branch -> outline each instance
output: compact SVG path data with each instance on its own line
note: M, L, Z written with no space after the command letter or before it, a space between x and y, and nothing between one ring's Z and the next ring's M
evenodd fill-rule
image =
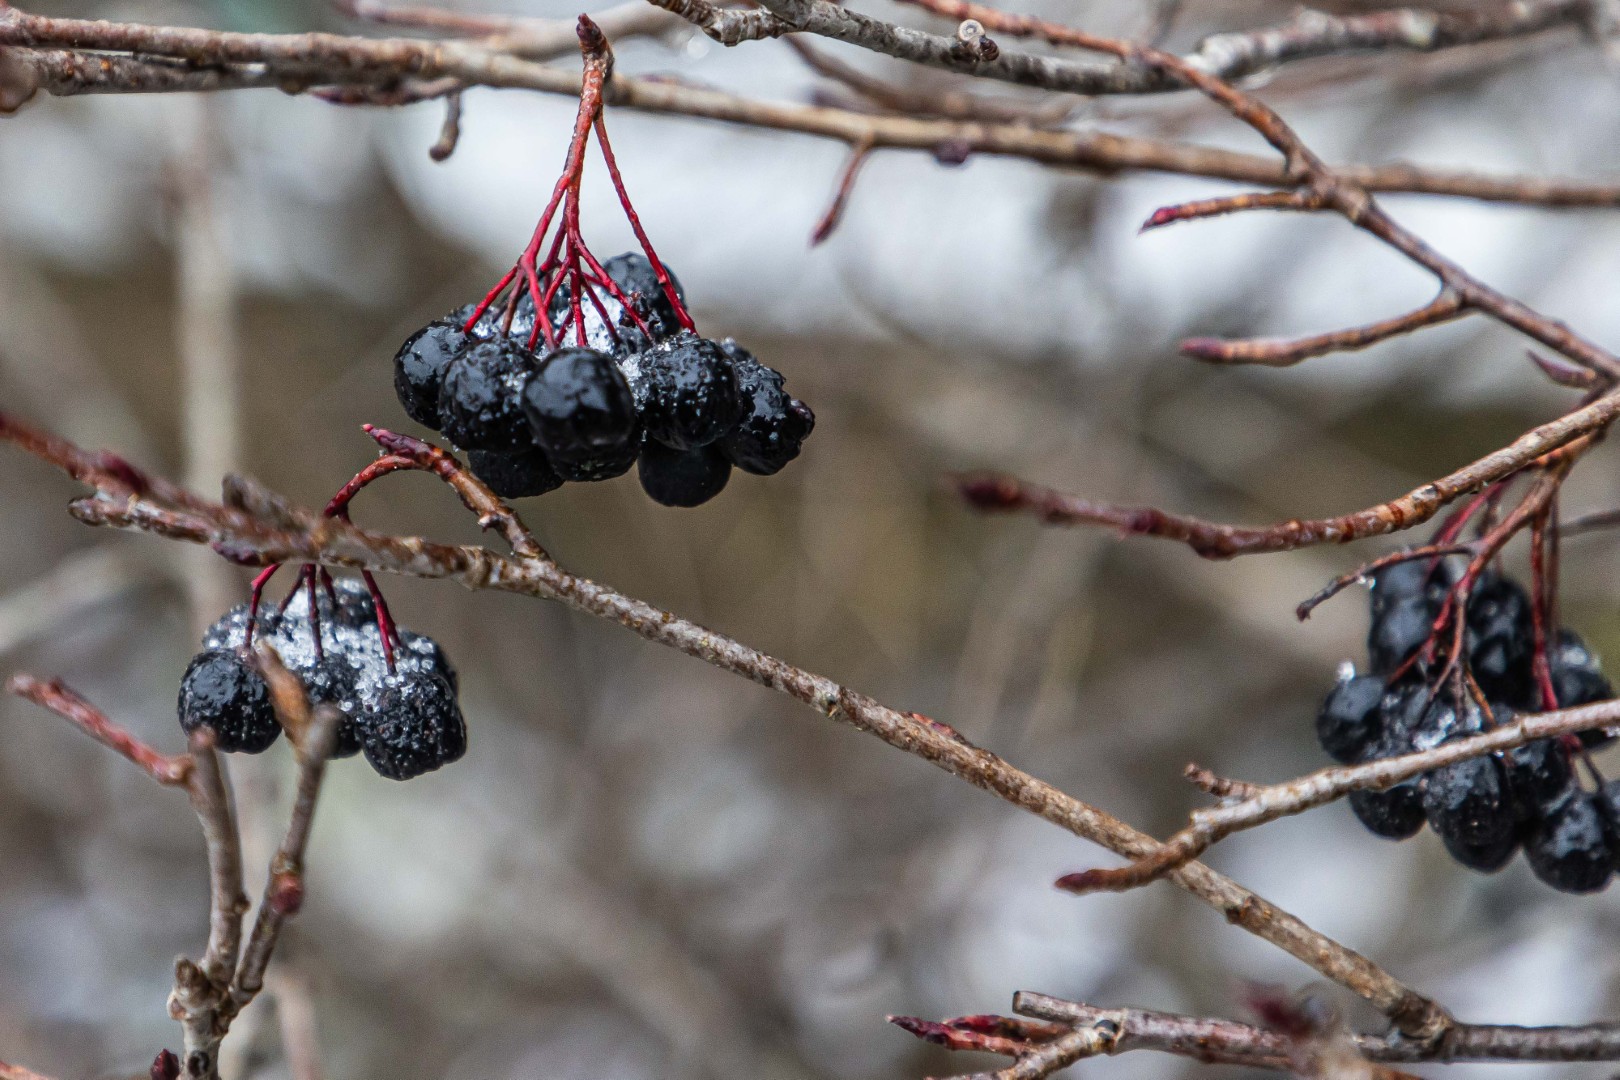
M290 35L244 34L39 17L11 8L0 8L0 56L6 64L27 66L38 87L54 94L212 90L273 86L288 92L335 86L379 87L407 75L422 79L452 78L461 85L525 89L571 96L579 94L579 75L475 44L394 39L375 40L324 34ZM874 148L942 152L957 160L977 154L1014 157L1056 167L1110 174L1126 171L1165 172L1276 187L1297 187L1302 181L1266 157L1155 139L1123 136L1103 132L1038 130L1023 120L992 123L877 116L856 110L765 102L666 81L616 76L606 90L607 101L617 107L806 134ZM1341 167L1337 174L1369 191L1439 195L1553 207L1620 207L1620 185L1518 177L1496 177L1395 165ZM64 65L61 45L101 52Z
M311 710L303 685L268 649L261 650L261 664L269 682L278 720L294 743L299 765L297 788L285 836L273 859L251 934L221 1010L226 1022L253 1000L263 987L265 973L285 922L301 909L304 895L303 863L326 766L335 746L341 713L330 705Z
M1123 891L1145 885L1202 854L1225 837L1330 803L1358 790L1381 790L1455 762L1515 748L1537 740L1620 724L1620 702L1606 701L1577 708L1526 716L1485 733L1445 743L1430 749L1351 766L1328 768L1278 785L1250 786L1239 800L1192 812L1190 825L1169 838L1151 855L1118 869L1081 871L1058 880L1058 887L1074 892Z
M77 693L59 681L43 681L27 675L14 675L5 683L7 692L32 701L72 722L91 737L137 765L161 784L173 786L187 785L192 771L192 759L187 755L173 756L164 754L142 742L93 706Z
M1015 511L1032 513L1046 523L1064 525L1101 525L1119 529L1123 535L1149 536L1184 543L1201 557L1213 559L1291 550L1328 543L1345 543L1412 528L1429 520L1454 500L1516 473L1553 451L1580 453L1590 446L1589 437L1604 430L1620 415L1620 393L1613 393L1526 433L1507 446L1386 503L1332 518L1287 521L1260 528L1210 522L1146 507L1130 507L1091 501L1004 475L986 474L958 477L956 486L972 507L982 511Z
M1594 16L1591 0L1533 0L1498 4L1472 14L1445 15L1414 10L1355 17L1306 16L1282 28L1206 39L1198 51L1177 61L1187 69L1223 79L1237 79L1291 61L1369 50L1434 50L1531 35L1559 27L1584 28ZM952 38L895 25L845 8L829 0L766 0L760 5L795 30L854 44L903 60L1011 83L1084 96L1155 93L1185 89L1190 82L1177 72L1158 65L1079 62L1003 49L995 60L966 60ZM950 18L974 18L932 8ZM1074 42L1045 37L1052 44L1066 45ZM979 19L993 33L999 27Z
M1029 16L1011 14L967 0L905 0L945 17L976 21L988 31L1018 37L1036 37L1051 44L1111 54L1124 63L1141 65L1200 92L1265 139L1281 156L1293 186L1304 186L1347 220L1434 274L1443 288L1455 293L1464 304L1487 314L1613 382L1620 380L1620 358L1475 278L1393 220L1375 202L1367 190L1329 165L1311 150L1275 110L1181 57L1128 41L1104 37ZM878 52L888 51L886 32L898 29L866 19L862 33L847 39ZM829 0L764 0L765 6L779 13L818 8Z
M1260 338L1233 340L1210 338L1184 339L1179 348L1185 355L1207 362L1231 365L1291 366L1310 358L1335 352L1354 351L1424 328L1456 320L1469 313L1468 304L1450 289L1442 289L1441 293L1427 305L1402 315L1362 326L1302 338Z
M1236 1021L1200 1018L1137 1008L1105 1009L1022 990L1014 996L1013 1011L1029 1016L1074 1025L1114 1025L1118 1033L1109 1053L1122 1053L1137 1050L1155 1050L1199 1060L1279 1068L1289 1054L1289 1039L1279 1033ZM1353 1035L1354 1047L1367 1061L1397 1063L1479 1061L1605 1061L1620 1055L1620 1024L1532 1028L1501 1025L1456 1024L1444 1037L1426 1045L1398 1037Z
M336 518L318 520L306 510L291 516L310 523L296 530L248 518L240 511L189 497L200 506L179 507L121 489L74 503L74 514L90 524L139 529L209 545L235 562L251 565L297 560L459 582L472 589L496 589L560 602L572 609L617 623L651 642L670 647L804 703L825 716L854 726L1086 839L1133 860L1152 853L1159 845L1150 837L1101 810L1056 789L967 741L949 726L919 714L891 709L864 695L594 581L574 576L546 557L518 516L447 454L411 438L374 429L373 436L391 454L412 456L449 483L485 528L500 531L515 554L502 555L488 549L371 533ZM1451 1023L1445 1011L1368 960L1202 864L1192 863L1169 878L1243 928L1282 949L1383 1010L1403 1030L1432 1037ZM16 443L75 476L94 475L95 456L0 414L0 439Z

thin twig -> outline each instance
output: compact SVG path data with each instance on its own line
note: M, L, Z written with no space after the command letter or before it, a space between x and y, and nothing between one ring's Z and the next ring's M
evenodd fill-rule
M1336 352L1355 351L1428 327L1450 322L1469 314L1469 307L1459 294L1443 288L1441 293L1430 303L1405 314L1357 327L1300 338L1256 338L1248 339L1190 338L1181 342L1179 351L1192 358L1216 364L1288 367L1311 358Z
M287 708L288 695L277 695L278 714L291 735L296 734L299 764L298 783L285 837L270 864L270 870L255 922L230 989L228 1005L221 1011L227 1019L251 1002L264 985L264 976L285 922L301 909L304 895L303 864L320 789L336 739L341 713L329 705L310 710L299 686L292 708ZM296 684L296 676L285 676Z
M439 137L429 149L429 157L436 162L442 162L450 159L458 144L461 131L462 101L461 91L457 90L445 96L445 114Z
M49 1078L18 1065L9 1064L0 1060L0 1080L49 1080Z
M192 762L189 756L164 754L141 741L113 721L70 688L58 681L43 681L27 675L14 675L4 684L7 692L32 701L72 722L91 737L137 765L161 784L179 786L187 784L192 771Z
M811 246L816 246L828 239L841 222L847 204L861 169L871 155L872 146L868 141L853 147L843 168L831 202L822 217L812 231L810 241Z
M1620 393L1614 393L1519 436L1513 443L1388 502L1340 516L1319 519L1291 520L1260 528L1210 522L1149 507L1132 507L1092 501L1003 475L982 474L957 477L957 487L969 504L980 511L1029 512L1049 524L1116 527L1124 535L1148 536L1183 543L1200 556L1213 559L1297 549L1327 543L1345 543L1411 528L1429 520L1454 500L1518 472L1552 451L1589 445L1580 441L1607 428L1620 414Z

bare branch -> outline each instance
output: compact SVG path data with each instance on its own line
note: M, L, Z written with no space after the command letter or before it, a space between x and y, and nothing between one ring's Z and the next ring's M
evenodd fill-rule
M1148 507L1130 507L1091 501L1003 475L976 475L957 478L958 489L970 504L981 511L1015 511L1032 513L1048 524L1105 526L1119 529L1122 534L1148 536L1184 543L1203 558L1218 559L1267 552L1287 551L1327 543L1345 543L1414 527L1429 520L1455 499L1516 473L1551 452L1567 448L1572 454L1585 448L1584 439L1603 430L1620 415L1620 394L1614 393L1530 431L1507 446L1386 503L1332 518L1288 521L1260 528L1209 522Z
M1358 790L1382 790L1449 764L1521 746L1535 740L1620 725L1620 702L1607 701L1572 709L1526 716L1478 735L1462 738L1425 750L1351 766L1329 768L1283 783L1249 788L1239 800L1192 812L1190 825L1174 835L1149 856L1118 869L1081 871L1059 879L1058 886L1071 892L1124 891L1156 880L1172 869L1202 855L1209 847L1230 835L1327 804Z
M429 149L429 157L436 162L446 161L452 156L459 142L462 107L461 91L457 90L445 96L445 114L439 137Z
M192 761L187 755L173 756L164 754L142 742L89 703L81 696L59 681L43 681L27 675L14 675L6 683L7 692L32 701L72 722L91 737L137 765L161 784L175 786L186 785L192 772Z
M1256 1026L1228 1020L1200 1018L1137 1008L1107 1009L1022 990L1014 996L1013 1010L1027 1016L1075 1025L1116 1024L1118 1034L1110 1053L1153 1049L1202 1061L1218 1061L1267 1067L1284 1067L1290 1050L1287 1037ZM1610 1061L1620 1050L1620 1024L1533 1028L1499 1025L1457 1024L1439 1040L1425 1044L1397 1036L1354 1035L1355 1049L1368 1061L1394 1063L1480 1061Z
M917 756L1071 832L1133 860L1152 853L1157 846L1151 838L1101 810L1056 789L968 742L950 727L918 714L890 709L861 694L601 584L572 575L545 556L516 515L447 454L410 438L374 430L373 437L394 454L420 453L425 466L450 483L485 528L498 529L517 553L506 557L484 548L439 544L416 537L392 537L369 532L337 519L325 519L303 531L277 528L216 504L175 508L140 495L79 500L75 513L89 523L152 531L210 545L236 562L255 565L298 560L455 581L473 589L497 589L560 602L578 611L615 622L647 640L670 647L783 694ZM1228 920L1293 955L1384 1011L1402 1030L1434 1036L1451 1022L1443 1010L1366 959L1200 863L1177 870L1169 879L1222 913ZM93 455L0 415L0 435L75 475L95 475Z
M868 159L872 149L870 143L862 143L853 148L844 166L832 200L822 217L812 231L810 239L811 246L816 246L828 239L841 222L846 207L861 169Z
M1184 354L1199 360L1218 364L1287 367L1311 358L1337 352L1354 351L1431 326L1453 321L1469 313L1469 308L1460 296L1444 288L1432 302L1411 312L1382 321L1314 336L1295 338L1261 338L1238 340L1195 338L1184 340L1179 347Z
M63 45L98 50L93 66L108 55L112 67L87 80L47 63L34 72L52 94L276 86L291 93L317 86L376 86L410 78L452 78L464 86L507 87L578 96L579 76L476 44L395 39L376 40L328 35L259 35L46 18L0 8L0 56L13 58ZM936 153L946 147L954 160L977 154L1016 157L1048 165L1110 174L1125 171L1171 172L1266 186L1294 187L1302 182L1280 165L1261 156L1103 132L1038 130L1022 119L996 123L877 116L854 110L764 102L665 81L617 76L606 90L613 106L833 138L853 146L868 140L875 149L901 149ZM1339 167L1337 175L1370 191L1429 194L1556 207L1620 207L1620 185L1424 170L1409 164ZM145 66L152 57L166 58L169 69L200 63L208 77L179 87L166 82L173 71L149 71ZM109 54L136 52L140 59Z
M0 1061L0 1080L49 1080L49 1078L20 1066L10 1064Z
M270 865L270 872L253 927L221 1013L227 1020L249 1004L263 987L265 973L286 920L300 911L304 897L303 863L325 769L334 748L341 714L330 705L311 710L298 678L277 664L266 666L279 719L294 740L299 760L298 783L286 834Z
M1183 203L1159 208L1142 225L1140 231L1145 232L1171 224L1260 209L1312 212L1327 209L1326 204L1318 192L1306 190L1245 193Z

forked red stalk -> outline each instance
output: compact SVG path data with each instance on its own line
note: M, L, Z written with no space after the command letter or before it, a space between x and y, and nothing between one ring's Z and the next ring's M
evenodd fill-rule
M584 61L579 107L562 173L530 239L516 263L474 309L462 329L468 334L504 294L503 333L509 331L521 297L526 293L535 308L535 323L526 343L531 350L543 339L547 349L556 349L572 327L578 346L587 346L586 303L592 307L615 342L619 341L619 319L612 317L597 290L604 290L643 335L653 336L646 319L585 244L581 231L579 198L587 149L593 129L623 211L680 325L690 331L696 326L675 288L672 278L654 251L628 195L607 137L603 108L603 90L612 72L613 54L604 33L588 16L580 15L577 29ZM550 306L564 284L569 290L570 310L558 324L552 321Z
M322 516L350 521L349 505L357 494L372 482L391 472L419 467L400 455L385 454L364 468L340 488L324 509ZM308 562L299 569L299 580L282 601L278 611L285 612L301 589L307 589L308 614L315 656L319 660L324 652L316 589L323 587L335 609L337 598L328 570ZM396 671L394 650L399 640L397 628L380 588L370 570L360 570L375 610L383 653L389 673ZM245 645L251 647L264 591L270 580L283 564L278 562L266 566L252 581Z

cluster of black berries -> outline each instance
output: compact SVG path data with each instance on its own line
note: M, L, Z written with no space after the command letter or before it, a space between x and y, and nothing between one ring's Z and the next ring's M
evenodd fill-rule
M1447 644L1455 638L1451 619L1439 635L1432 633L1455 582L1450 566L1422 558L1393 565L1375 575L1368 645L1371 674L1356 675L1348 663L1318 712L1317 733L1323 748L1340 763L1357 763L1425 750L1511 721L1517 712L1541 711L1543 697L1533 664L1534 638L1530 598L1514 580L1487 571L1476 580L1463 611L1463 662L1489 706L1482 710L1469 691L1457 692L1456 664L1446 674ZM1564 892L1588 892L1604 888L1620 860L1620 781L1599 782L1595 790L1584 789L1575 771L1576 760L1614 737L1598 730L1580 736L1539 740L1508 752L1457 762L1382 791L1355 791L1348 800L1361 823L1378 836L1404 840L1430 825L1459 864L1488 873L1505 866L1522 846L1533 873L1545 883ZM1560 628L1547 643L1548 672L1558 707L1568 708L1614 697L1596 659L1573 631Z
M775 474L796 456L815 423L810 408L784 391L784 378L730 339L714 342L684 328L673 299L664 290L651 263L639 253L627 253L608 260L602 267L634 313L603 288L575 303L566 287L556 289L547 314L560 346L532 352L528 345L535 337L536 307L528 291L521 292L508 321L505 307L490 310L466 333L475 304L427 325L408 338L395 357L395 389L407 413L468 451L473 472L504 499L540 495L568 481L598 481L622 475L638 462L641 484L652 499L667 506L697 506L720 492L734 466L759 475Z
M338 579L329 592L317 590L314 621L305 603L251 613L247 603L232 609L209 629L181 684L178 706L180 724L188 734L202 726L212 728L219 750L259 754L280 735L267 684L248 648L250 621L253 639L270 641L288 668L300 677L313 704L331 704L342 713L333 757L349 757L361 751L379 774L403 781L459 759L466 749L466 731L457 699L458 677L438 644L429 637L393 626L392 650L385 650L373 600L364 585L351 579Z

